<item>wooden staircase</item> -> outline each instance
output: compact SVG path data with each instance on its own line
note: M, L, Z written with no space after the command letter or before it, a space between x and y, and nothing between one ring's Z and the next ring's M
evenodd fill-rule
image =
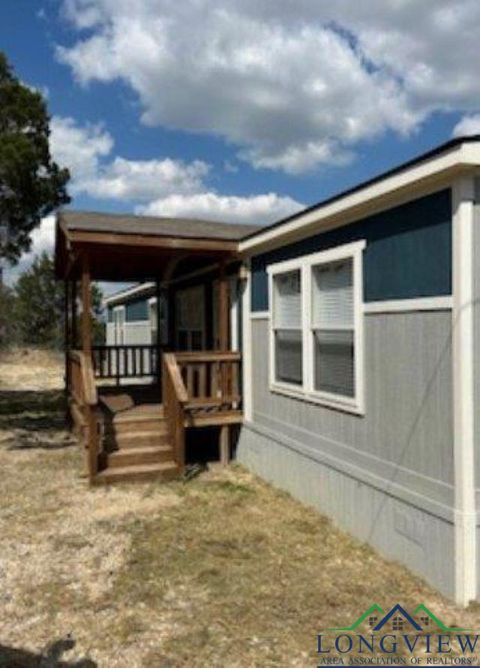
M119 482L143 481L157 479L163 481L171 480L179 475L179 469L174 460L173 448L169 442L166 421L161 404L146 404L120 410L112 410L112 403L101 399L103 418L103 445L99 463L99 470L94 480L94 484L105 484Z
M67 356L67 382L71 423L86 453L86 468L90 484L97 485L125 481L170 480L184 472L185 465L186 429L193 428L218 426L220 461L224 464L228 463L230 455L230 426L242 423L241 397L239 380L241 355L236 352L212 351L164 353L162 357L162 390L155 384L143 385L97 386L92 356L82 351L70 350ZM131 358L127 355L124 361L127 366ZM119 347L129 352L130 346ZM157 402L161 395L163 404Z

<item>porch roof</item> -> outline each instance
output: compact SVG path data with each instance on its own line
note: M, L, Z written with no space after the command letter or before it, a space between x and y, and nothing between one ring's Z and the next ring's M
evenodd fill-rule
M240 239L257 230L259 226L180 218L162 218L66 210L59 213L57 217L55 261L56 274L58 278L78 278L81 272L79 259L83 256L88 256L91 278L95 280L140 281L151 279L168 280L184 268L191 272L218 260L235 258L238 252L238 243Z

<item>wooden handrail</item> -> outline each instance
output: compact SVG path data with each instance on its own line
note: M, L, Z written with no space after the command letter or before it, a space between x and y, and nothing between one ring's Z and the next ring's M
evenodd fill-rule
M79 413L81 424L77 425L81 428L84 434L84 440L87 451L87 465L89 480L92 483L98 471L98 461L100 441L98 413L98 397L91 357L78 350L72 350L68 352L69 377L70 381L69 392L73 404L72 415Z
M200 363L204 362L241 361L241 353L233 351L202 351L200 352L177 352L175 355L177 362L196 362Z
M80 367L83 382L84 394L83 398L85 403L91 406L97 405L98 401L98 395L94 377L92 361L90 357L81 351L75 350L71 350L69 353L69 358L76 362Z
M176 355L173 353L165 353L163 358L175 390L177 400L181 403L186 403L188 400L188 396L177 362Z
M174 457L180 472L183 472L185 465L185 405L188 400L187 393L174 353L164 353L163 358L162 386L163 396L164 414L166 418L169 435L171 440L174 453Z

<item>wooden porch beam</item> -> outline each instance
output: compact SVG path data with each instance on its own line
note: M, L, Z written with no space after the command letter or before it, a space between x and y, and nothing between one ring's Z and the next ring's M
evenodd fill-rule
M117 234L111 233L89 232L77 230L68 232L72 243L105 244L116 246L135 246L171 250L179 249L192 252L196 251L238 253L238 242L218 239L210 239L179 237L162 237L134 234Z

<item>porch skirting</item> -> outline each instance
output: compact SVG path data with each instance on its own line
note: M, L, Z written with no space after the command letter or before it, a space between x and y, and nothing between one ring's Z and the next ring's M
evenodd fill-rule
M276 434L254 422L242 425L237 450L237 460L249 469L277 487L290 493L293 497L314 508L331 519L338 527L374 547L385 557L399 561L412 571L422 577L448 597L454 597L454 527L450 509L445 508L445 512L432 512L432 507L426 508L420 502L410 503L388 489L379 489L367 475L351 475L328 463L310 455L305 447L286 442L282 434Z

